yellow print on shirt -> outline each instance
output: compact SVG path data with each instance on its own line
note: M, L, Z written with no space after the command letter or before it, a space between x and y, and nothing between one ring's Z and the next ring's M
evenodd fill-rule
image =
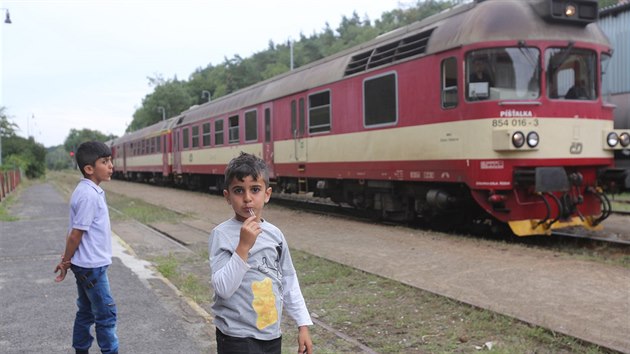
M278 314L275 303L275 297L273 293L273 287L271 278L266 278L262 281L252 283L253 298L252 305L258 316L256 324L258 329L262 329L277 322L278 320Z

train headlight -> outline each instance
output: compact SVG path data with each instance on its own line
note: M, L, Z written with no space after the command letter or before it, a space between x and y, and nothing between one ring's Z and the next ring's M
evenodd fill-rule
M525 137L523 133L519 131L516 132L512 134L512 144L517 148L519 148L523 146L525 142Z
M539 135L535 132L532 131L527 134L527 143L529 147L533 148L537 146L539 142Z
M630 134L624 132L619 135L619 141L622 147L628 147L630 144Z
M575 15L577 11L576 6L573 4L567 4L565 8L565 9L564 13L566 17L571 17Z
M608 145L611 147L613 147L617 145L619 141L619 137L618 137L617 133L613 132L609 132L606 139Z

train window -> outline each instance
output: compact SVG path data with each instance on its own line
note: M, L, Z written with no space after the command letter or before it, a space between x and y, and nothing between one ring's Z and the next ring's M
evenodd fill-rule
M538 98L540 94L540 53L537 48L520 46L521 47L490 48L469 52L466 57L466 97L467 101L492 100L529 100Z
M309 101L309 133L314 133L329 132L331 128L331 114L330 91L327 91L313 94L308 97Z
M202 142L203 146L210 146L211 144L211 128L210 123L204 123L202 126Z
M390 73L380 76L367 79L363 82L363 95L364 125L370 127L383 125L394 124L397 122L397 79L395 73Z
M601 91L602 97L605 102L611 103L611 95L613 92L612 86L614 78L609 75L607 75L609 66L611 62L611 55L607 53L601 53Z
M182 136L183 144L183 149L188 149L190 145L189 138L189 128L184 128L183 131L183 138Z
M215 145L223 145L224 143L224 123L223 119L220 119L215 121Z
M245 141L255 141L258 139L257 134L257 110L252 110L245 113Z
M452 57L443 60L441 67L441 76L442 108L451 108L456 107L458 103L457 74L457 62L456 58Z
M237 114L236 116L232 116L228 118L228 130L229 138L228 143L232 144L234 143L238 143L239 141L239 117Z
M199 126L193 126L192 129L192 148L198 148L199 146Z
M596 52L584 49L576 49L571 46L560 48L548 48L545 53L547 72L547 82L548 96L553 99L594 100L597 98L597 89L596 85L597 77L597 57Z
M162 136L158 136L157 138L156 136L156 148L158 153L163 151L161 149L161 144Z

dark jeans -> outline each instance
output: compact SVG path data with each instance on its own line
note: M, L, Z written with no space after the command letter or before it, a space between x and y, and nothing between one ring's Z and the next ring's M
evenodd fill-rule
M267 341L250 338L241 338L229 336L224 334L218 329L216 329L217 350L219 354L281 354L281 350L282 338L280 337L276 339Z
M77 305L78 309L75 319L73 333L73 346L78 352L87 351L90 347L94 339L90 332L91 325L95 324L95 330L98 344L102 353L113 354L118 353L118 338L116 334L116 326L117 310L116 305L111 295L107 273L108 266L97 268L84 268L72 265L71 269L75 275L78 293Z

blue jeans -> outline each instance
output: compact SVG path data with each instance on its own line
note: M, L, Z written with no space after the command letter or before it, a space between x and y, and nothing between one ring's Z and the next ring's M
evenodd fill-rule
M90 348L94 338L90 333L90 327L95 323L95 330L98 344L102 353L113 354L118 353L118 338L116 332L116 326L117 310L116 305L110 293L110 289L107 274L107 266L96 268L82 268L71 264L71 269L75 275L78 293L77 305L78 309L75 319L73 333L73 346L78 352L82 351L86 351Z

